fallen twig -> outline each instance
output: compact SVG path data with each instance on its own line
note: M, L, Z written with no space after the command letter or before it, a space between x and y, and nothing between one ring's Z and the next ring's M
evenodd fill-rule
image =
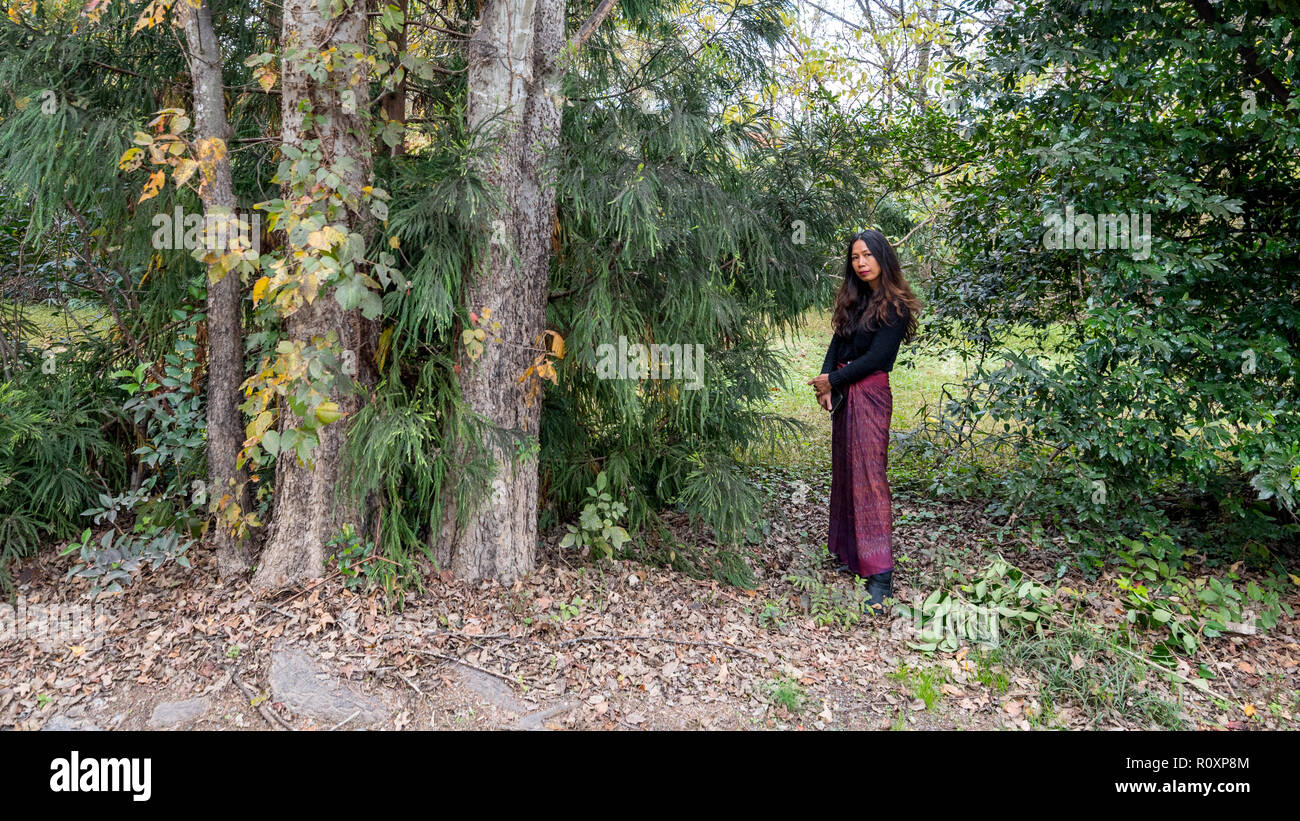
M762 661L768 661L767 657L745 648L720 642L711 642L675 639L666 637L643 635L621 635L619 636L603 636L581 637L561 642L559 646L566 646L577 643L595 641L648 640L691 646L704 646L736 651Z
M277 724L286 730L293 731L297 729L283 719L268 706L265 699L261 699L248 687L241 681L236 673L232 671L231 680L249 700L250 706L255 706L266 721L274 727Z
M500 679L508 683L513 684L513 680L505 674L499 673L473 664L465 660L443 654L425 650L417 649L413 649L409 651L423 655L438 658L447 661L463 665L477 671Z
M330 731L337 730L343 726L362 712L358 709L352 714L348 717L343 720L330 729Z

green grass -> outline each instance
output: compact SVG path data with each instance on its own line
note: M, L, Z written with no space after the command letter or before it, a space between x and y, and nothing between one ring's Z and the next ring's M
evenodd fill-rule
M89 308L76 308L71 310L71 315L60 306L47 304L19 305L6 301L0 301L0 308L6 320L11 320L17 310L23 322L25 341L37 347L44 348L65 339L74 338L83 334L82 328L92 333L102 333L112 326L112 319L106 311Z
M1047 712L1052 705L1079 704L1095 721L1106 715L1143 720L1156 727L1172 730L1189 729L1180 715L1179 706L1155 693L1144 684L1147 674L1144 664L1111 646L1121 638L1094 625L1078 622L1069 627L1041 636L1030 634L1007 634L996 655L1006 666L1036 673L1040 682L1039 699Z
M984 650L977 648L975 652L971 654L971 659L976 668L976 680L984 686L999 694L1007 692L1009 685L1009 679L1005 674L998 649Z
M886 676L904 685L914 698L918 698L923 701L927 710L931 710L943 695L942 686L948 679L948 673L939 667L917 668L903 665Z

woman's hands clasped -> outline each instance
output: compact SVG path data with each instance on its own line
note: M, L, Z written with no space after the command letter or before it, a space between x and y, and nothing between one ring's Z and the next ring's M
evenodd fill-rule
M831 409L831 387L829 381L828 375L823 373L816 376L807 383L815 388L818 403L829 412Z

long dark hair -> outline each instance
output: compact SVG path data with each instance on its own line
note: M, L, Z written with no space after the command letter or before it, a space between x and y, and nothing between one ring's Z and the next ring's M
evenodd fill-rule
M844 280L836 296L832 320L833 332L840 335L850 335L859 327L874 328L889 322L890 313L897 317L904 305L908 310L908 319L903 338L904 342L911 341L915 336L922 305L903 275L897 255L885 236L877 230L867 229L854 234L849 240L846 251ZM862 240L879 264L881 271L874 288L859 278L853 265L852 250L858 240Z

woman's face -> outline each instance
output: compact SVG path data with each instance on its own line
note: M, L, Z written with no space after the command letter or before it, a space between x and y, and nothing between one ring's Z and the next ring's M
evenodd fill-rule
M874 288L880 274L880 265L878 261L872 254L863 240L859 239L852 246L851 259L852 265L860 280Z

